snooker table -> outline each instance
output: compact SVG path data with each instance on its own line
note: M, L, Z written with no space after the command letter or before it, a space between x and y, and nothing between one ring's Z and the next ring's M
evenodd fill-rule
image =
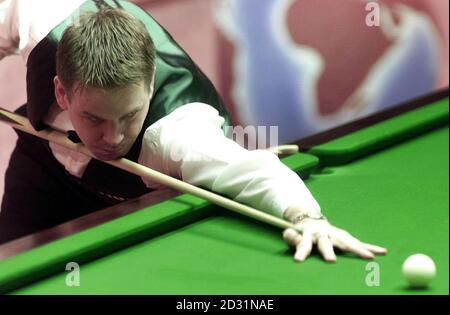
M449 177L448 166L448 90L399 106L403 109L387 111L299 141L302 152L283 158L283 162L299 174L320 204L323 212L335 226L344 228L363 241L387 247L389 251L386 256L378 256L371 262L341 252L336 264L326 264L316 251L302 264L293 262L293 252L281 239L281 230L217 207L191 195L182 195L170 190L151 193L136 200L103 210L36 234L0 246L0 292L8 294L197 294L404 294L448 294ZM408 256L419 251L433 257L437 267L437 276L428 289L419 291L408 288L400 272L402 263ZM80 286L66 286L66 265L69 261L80 264ZM368 285L365 278L377 267L379 278L379 285Z

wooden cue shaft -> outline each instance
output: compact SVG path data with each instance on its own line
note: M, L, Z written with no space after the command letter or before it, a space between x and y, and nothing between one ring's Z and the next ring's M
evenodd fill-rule
M190 184L167 175L132 161L121 157L120 159L108 161L101 161L103 162L142 177L150 178L156 182L183 192L188 193L206 200L222 207L255 219L283 229L289 228L293 228L301 233L302 231L291 223L282 219L258 210L202 188ZM26 117L4 110L0 108L0 114L18 123L13 123L8 120L0 120L1 121L15 128L43 139L56 143L74 151L82 153L93 158L95 158L91 152L81 143L74 143L68 139L66 134L60 131L49 129L45 129L41 131L36 131Z

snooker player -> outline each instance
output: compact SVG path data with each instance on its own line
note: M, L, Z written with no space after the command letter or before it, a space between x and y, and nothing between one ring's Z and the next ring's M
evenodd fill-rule
M289 220L304 230L302 235L291 229L284 231L283 236L288 244L296 247L295 258L299 262L305 260L315 244L326 261L335 262L334 247L350 252L368 260L387 251L383 248L361 242L345 231L330 224L321 213L319 205L299 177L280 162L276 155L264 150L246 150L225 136L223 128L230 123L229 117L215 88L187 55L155 20L138 6L126 1L73 0L67 1L42 0L38 1L3 0L0 5L0 59L10 54L21 53L27 64L27 104L19 108L16 112L26 115L35 129L41 130L49 127L69 133L71 141L81 142L92 152L96 159L18 131L18 140L11 157L5 177L5 190L0 211L0 243L57 225L72 219L160 188L158 184L115 168L99 161L124 157L194 185L201 186L258 209Z

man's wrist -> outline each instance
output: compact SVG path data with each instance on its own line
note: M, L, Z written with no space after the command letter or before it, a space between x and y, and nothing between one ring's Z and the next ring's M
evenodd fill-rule
M291 222L295 221L296 219L298 221L300 217L308 218L307 217L313 218L317 218L321 216L323 217L320 211L318 211L314 209L308 209L301 205L296 204L287 208L283 214L284 218Z
M295 225L302 222L303 220L308 219L319 220L323 220L327 221L327 218L323 215L319 213L320 214L303 214L296 216L298 217L293 218L291 222Z

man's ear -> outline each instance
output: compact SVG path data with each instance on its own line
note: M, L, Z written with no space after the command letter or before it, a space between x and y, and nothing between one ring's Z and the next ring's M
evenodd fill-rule
M54 78L54 88L55 96L57 103L62 110L67 110L69 105L69 98L67 92L65 88L59 79L57 75Z

